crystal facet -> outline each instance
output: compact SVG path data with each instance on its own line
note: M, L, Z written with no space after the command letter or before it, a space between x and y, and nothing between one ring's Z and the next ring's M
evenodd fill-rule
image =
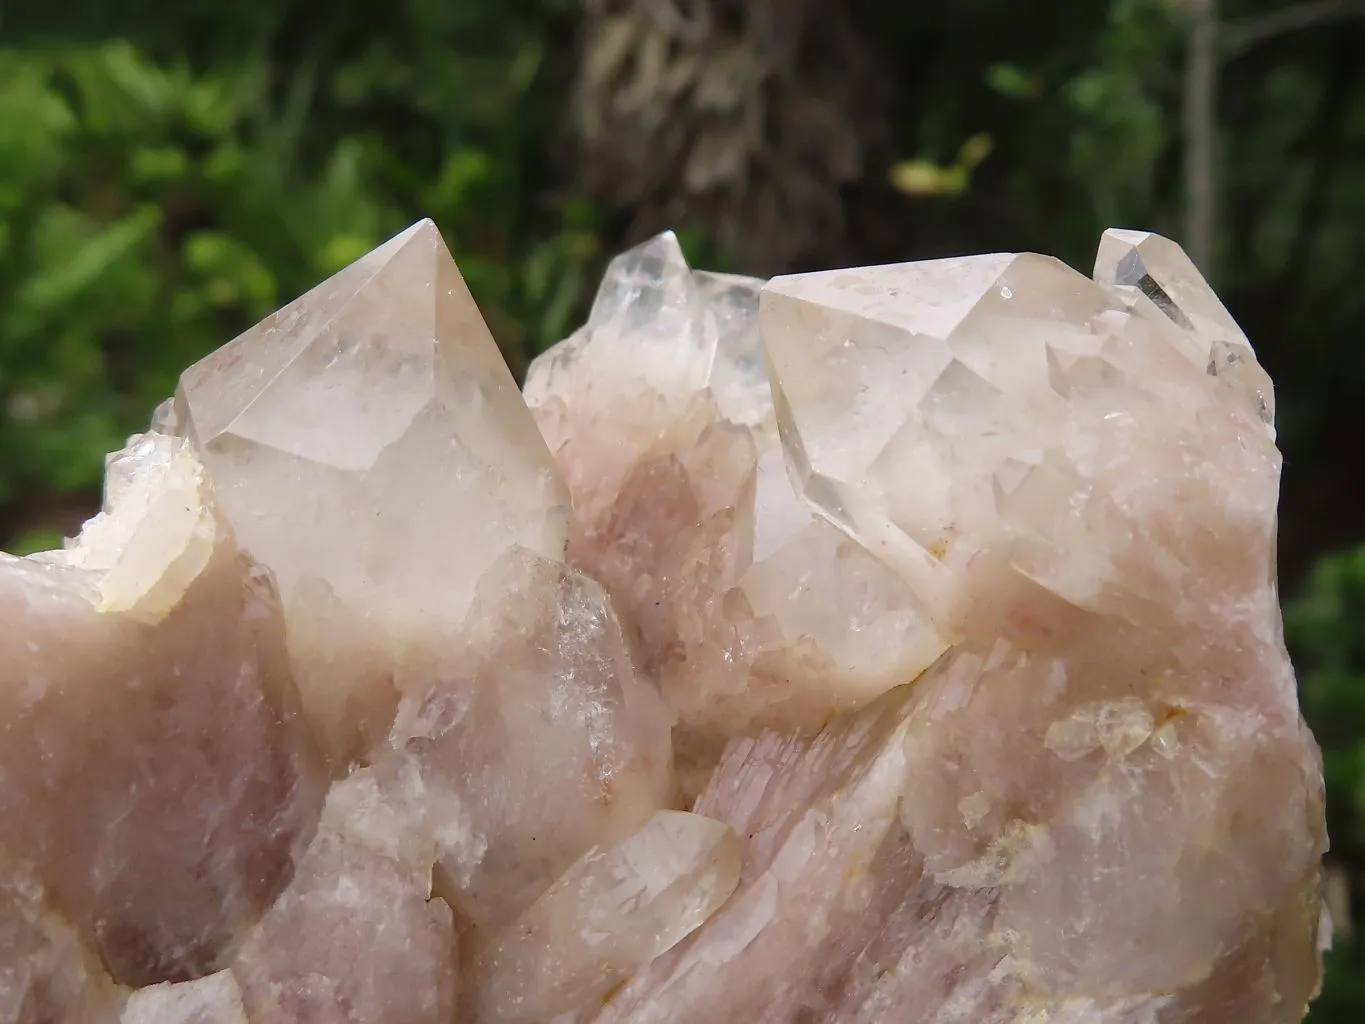
M429 686L403 703L390 738L400 766L391 770L390 801L411 802L401 794L421 794L423 827L433 840L441 889L464 921L485 932L500 927L531 904L569 865L595 845L625 837L674 800L669 715L653 687L631 664L620 628L603 588L575 571L522 549L512 549L480 582L465 630L466 649L434 669Z
M455 941L450 909L441 900L429 900L430 863L403 849L403 821L388 814L372 780L362 772L333 787L318 832L301 861L292 883L246 939L232 963L232 971L241 984L249 1024L281 1024L317 1020L418 1024L451 1019L455 1007Z

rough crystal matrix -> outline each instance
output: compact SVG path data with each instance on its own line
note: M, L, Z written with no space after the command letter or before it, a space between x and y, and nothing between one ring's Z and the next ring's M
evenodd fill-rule
M520 397L434 225L421 222L185 372L178 393L109 465L105 510L65 550L0 561L0 1020L32 1024L690 1024L735 1020L768 1024L1287 1024L1301 1019L1319 978L1323 782L1282 640L1273 562L1278 478L1273 391L1245 336L1176 244L1140 231L1107 231L1091 278L1040 255L994 255L759 280L693 271L666 234L613 261L585 326L536 361Z

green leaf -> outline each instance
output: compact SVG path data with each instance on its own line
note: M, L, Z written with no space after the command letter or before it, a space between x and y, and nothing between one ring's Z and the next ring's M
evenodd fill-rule
M1038 93L1038 84L1016 65L1007 63L996 63L987 68L985 79L990 88L1005 96L1016 99L1033 99Z
M97 230L74 247L64 262L29 279L20 289L17 301L34 315L44 317L78 300L82 293L92 289L114 263L127 257L145 243L161 222L161 210L152 206L145 206L132 214Z

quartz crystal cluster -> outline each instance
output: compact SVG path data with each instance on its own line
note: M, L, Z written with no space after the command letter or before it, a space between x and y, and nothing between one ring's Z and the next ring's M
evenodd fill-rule
M424 220L189 369L149 429L108 460L105 507L64 550L0 560L0 1021L18 1024L808 1024L1278 1024L1300 1020L1317 987L1326 924L1317 890L1325 838L1321 770L1281 638L1274 560L1278 475L1272 388L1244 335L1176 244L1145 232L1107 231L1091 278L1041 255L990 255L761 280L692 271L667 233L614 260L583 328L536 360L520 394L437 230Z

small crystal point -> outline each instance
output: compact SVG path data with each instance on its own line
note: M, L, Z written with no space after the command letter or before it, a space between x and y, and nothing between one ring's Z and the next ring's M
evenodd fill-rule
M1274 391L1269 377L1257 362L1245 334L1187 255L1175 242L1153 233L1123 229L1107 229L1100 240L1093 276L1096 281L1114 288L1133 308L1157 320L1161 315L1179 330L1178 348L1212 376L1221 377L1242 396L1249 410L1268 426L1274 425Z

